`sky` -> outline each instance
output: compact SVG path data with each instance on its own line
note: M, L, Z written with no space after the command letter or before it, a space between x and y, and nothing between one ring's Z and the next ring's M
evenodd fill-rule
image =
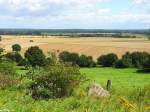
M150 0L0 0L0 28L19 28L50 29L146 29L150 28Z

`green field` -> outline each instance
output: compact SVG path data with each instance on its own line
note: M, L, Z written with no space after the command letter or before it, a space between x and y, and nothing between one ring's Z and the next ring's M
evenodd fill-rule
M129 68L131 69L122 69L106 68L94 68L90 69L88 68L85 68L81 69L81 72L86 74L88 78L92 81L94 81L94 80L99 83L103 85L104 86L106 85L107 81L108 80L112 80L113 86L113 88L120 90L121 88L121 90L137 88L138 87L142 87L146 84L150 83L150 72L149 74L147 73L148 74L142 73L137 73L137 70L135 69Z
M28 93L27 95L26 89L23 89L24 85L21 87L17 85L15 85L15 87L4 90L0 90L0 110L2 110L2 112L5 112L5 110L9 110L11 112L131 112L126 107L120 103L120 99L119 98L120 96L125 98L130 102L135 103L133 104L139 108L135 108L140 112L144 112L144 110L149 110L145 108L147 108L150 104L150 100L149 102L150 96L148 95L144 96L142 100L140 101L138 99L142 97L137 93L140 92L136 89L138 88L142 88L147 87L149 92L149 88L148 84L150 83L150 74L138 73L137 74L136 69L125 69L103 68L83 68L82 67L81 72L86 75L89 80L88 82L83 85L85 86L81 86L79 90L76 90L73 96L72 97L54 100L44 101L46 100L40 100L36 101L32 99L32 98ZM86 86L87 87L88 86L95 81L95 82L99 83L105 88L106 83L108 79L112 79L113 85L110 98L102 99L92 98L87 96ZM18 70L18 73L21 74L25 73L27 71Z

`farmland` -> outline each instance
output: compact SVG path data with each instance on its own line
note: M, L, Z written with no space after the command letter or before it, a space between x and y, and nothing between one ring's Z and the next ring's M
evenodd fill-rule
M150 40L149 42L147 38L111 38L93 37L84 38L86 37L74 38L65 38L63 35L62 37L58 36L51 36L47 37L39 36L3 36L3 40L0 42L0 46L4 48L7 52L10 51L11 51L11 47L12 45L17 43L21 45L22 47L22 54L31 46L38 46L46 53L49 51L60 51L58 52L64 51L77 52L77 53L89 55L94 57L94 59L103 54L112 53L112 52L117 54L119 57L123 55L125 52L130 51L130 52L137 51L144 51L149 52L150 46ZM33 40L33 42L30 42L30 40Z
M149 111L150 97L150 87L150 73L138 72L139 68L133 66L128 68L120 69L115 68L113 65L110 67L104 67L96 63L95 62L96 66L91 66L88 68L79 67L72 65L68 65L56 59L58 57L51 57L52 61L48 62L46 66L42 65L37 66L31 65L25 65L19 66L17 62L7 59L7 57L1 53L0 58L0 67L3 69L0 69L0 73L1 78L0 83L1 88L0 91L0 111L25 112L87 112L142 112ZM25 51L29 53L34 53L29 57L32 57L35 53L39 54L32 58L35 60L32 62L37 62L39 56L41 60L41 57L49 51L56 51L57 54L63 51L66 51L93 56L96 62L96 58L101 55L111 53L116 53L120 57L126 52L131 51L129 52L140 51L140 52L144 51L149 53L150 45L150 41L146 38L115 38L109 37L105 38L99 37L83 37L73 38L61 36L45 36L47 37L39 36L6 36L5 34L0 42L0 47L5 49L5 52L20 53L24 55ZM59 98L49 97L46 100L45 98L38 96L36 100L33 95L34 93L34 88L30 88L32 84L40 82L37 80L43 81L39 87L38 85L35 91L40 90L38 95L42 95L47 97L46 95L56 90L49 91L49 87L47 90L47 85L42 85L49 83L48 86L50 85L53 80L49 80L53 74L55 82L57 77L58 83L53 85L52 83L53 88L58 84L62 84L69 79L70 77L72 81L72 75L77 75L75 74L83 76L86 80L85 82L80 84L77 88L71 87L75 90L68 96L63 96L63 95ZM112 80L112 85L110 90L108 90L110 97L104 98L100 98L88 95L90 86L95 83L101 85L106 91L106 84L108 80ZM22 47L21 51L12 51L12 45L18 44ZM45 52L37 52L37 50L42 51L43 50ZM67 76L67 79L64 78L69 74L71 77ZM26 60L28 57L22 57ZM62 74L63 78L59 79ZM40 46L38 47L33 47L31 46ZM28 48L33 52L30 52ZM31 50L36 50L34 52ZM45 87L44 89L41 87Z

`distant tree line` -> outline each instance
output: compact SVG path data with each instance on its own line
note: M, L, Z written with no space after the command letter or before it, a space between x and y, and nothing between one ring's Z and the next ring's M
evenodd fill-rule
M97 29L0 29L0 35L43 35L41 34L45 33L49 35L64 35L68 34L66 35L70 34L68 35L73 34L84 34L81 36L90 36L86 34L103 34L101 33L108 34L112 34L110 33L118 34L123 33L138 34L150 34L150 30L145 29L137 30L115 30L111 29L113 30Z
M93 57L82 54L80 55L81 54L65 51L64 51L60 53L59 54L58 58L60 62L67 64L73 65L77 65L80 67L94 67L98 66L107 67L124 68L128 68L133 67L143 69L149 69L150 67L150 54L146 52L131 52L133 53L128 52L123 55L121 59L119 59L117 55L115 53L111 53L104 55L102 55L97 58L97 62L93 60ZM12 46L12 52L5 54L5 57L18 63L18 65L23 66L29 66L29 65L34 67L39 66L47 66L47 64L51 62L52 64L53 60L50 58L55 56L52 53L51 56L47 57L39 47L35 46L29 48L25 53L23 58L20 53L21 49L21 46L18 44L16 44Z

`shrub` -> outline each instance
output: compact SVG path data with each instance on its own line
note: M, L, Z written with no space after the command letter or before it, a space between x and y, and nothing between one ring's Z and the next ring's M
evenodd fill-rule
M28 41L31 42L35 42L32 40Z
M123 61L124 60L119 60L115 62L115 68L127 68Z
M25 58L21 60L18 64L18 66L23 66L28 67L30 65L27 59Z
M78 87L81 82L84 81L84 77L80 74L79 68L70 66L65 66L61 64L59 65L54 66L50 66L47 68L43 70L45 71L41 72L42 74L35 72L34 73L33 83L31 84L29 88L31 92L33 98L36 99L44 99L55 98L59 98L71 95L74 89L74 88Z
M0 63L0 89L5 89L7 87L11 87L9 86L16 85L18 82L18 80L13 77L17 74L16 73L14 66L14 63L4 60L1 60Z
M79 55L76 53L72 53L65 51L63 53L62 51L59 55L59 60L63 62L71 62L72 64L76 64L79 59Z
M16 74L14 66L14 63L7 61L0 61L0 73L6 75L15 75Z
M4 56L7 58L18 63L23 59L21 55L17 52L12 52L8 53Z
M96 64L93 60L92 56L88 56L84 55L78 56L80 55L76 53L72 53L65 51L61 53L60 52L59 57L60 61L64 62L67 63L65 62L70 63L74 65L77 65L81 67L92 67L96 66Z
M106 67L110 67L114 65L114 64L118 59L117 55L113 53L111 53L109 54L100 56L97 60L97 62L98 64L103 66Z
M96 65L96 63L94 62L92 57L91 56L81 55L79 59L78 65L81 67L95 67Z
M31 66L45 66L46 64L46 58L43 52L38 46L33 46L35 47L30 47L25 53L25 57L26 57L28 61Z
M7 75L0 73L0 89L5 89L6 87L10 87L14 85L18 84L18 80L13 77L14 76Z
M17 52L21 51L21 46L19 44L15 44L13 45L12 46L12 50Z
M122 56L122 61L124 65L126 68L134 66L132 64L132 57L130 53L128 52L126 53Z
M117 61L116 60L115 67L116 68L127 68L132 67L132 58L130 53L129 52L125 53L122 57L122 59L121 59Z
M139 68L143 67L143 65L149 61L149 54L145 52L133 52L131 55L132 59L132 63L134 67L138 67Z

